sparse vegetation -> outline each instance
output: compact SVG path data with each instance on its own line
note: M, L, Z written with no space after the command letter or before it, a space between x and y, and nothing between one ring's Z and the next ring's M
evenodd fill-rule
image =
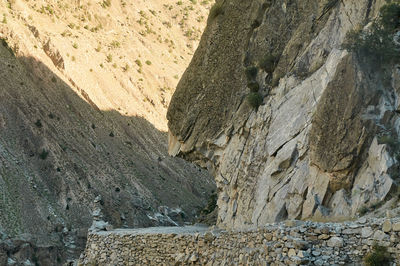
M353 31L348 32L343 48L355 53L362 58L364 58L376 64L391 64L400 62L400 50L399 41L393 36L400 26L400 3L397 1L384 5L380 10L380 16L372 24L369 28L364 30L362 28L351 30Z
M129 71L130 67L126 62L125 66L122 67L123 72L125 72Z
M11 54L14 56L15 56L14 52L11 47L10 47L5 39L0 38L1 44L2 42L3 47L5 47L10 53Z
M257 75L258 71L257 67L253 66L249 66L245 69L245 73L248 80L250 81L255 79Z
M42 123L40 119L38 119L35 123L35 125L39 128L43 127Z
M215 3L210 10L210 11L208 19L208 23L212 22L218 15L223 14L223 0L219 0L221 1Z
M393 137L388 135L385 135L378 138L378 144L386 144L392 147L396 147L399 144L397 140Z
M368 214L369 208L367 206L363 205L358 211L358 213L362 216L366 214L367 212Z
M111 54L108 54L106 57L106 61L110 63L111 61L112 63L113 58Z
M262 104L263 100L263 99L260 93L256 92L251 92L253 93L249 93L246 98L248 102L252 107L256 109Z
M99 4L104 8L106 8L111 6L111 0L104 0Z
M365 215L366 213L374 211L379 208L384 204L384 201L378 201L369 205L365 205L361 206L358 212L361 216Z
M138 59L134 61L136 62L135 63L140 67L142 67L142 64L140 60Z
M42 150L42 151L39 155L40 159L44 160L48 157L49 153L47 150L43 149Z
M365 264L368 266L384 266L388 265L389 266L391 262L391 256L386 247L381 246L375 243L373 247L373 249L371 253L367 254L367 255L364 259Z
M119 48L120 46L120 42L114 40L114 41L111 42L110 47L116 49L114 48Z
M277 57L271 54L266 54L259 62L259 67L268 73L271 74L273 73L276 67L277 61Z
M400 5L399 1L395 1L397 2L390 3L383 6L380 10L380 23L384 29L389 30L387 31L393 32L397 30L400 26Z
M251 92L258 92L260 88L259 84L257 83L259 82L253 81L251 83L250 81L247 85Z

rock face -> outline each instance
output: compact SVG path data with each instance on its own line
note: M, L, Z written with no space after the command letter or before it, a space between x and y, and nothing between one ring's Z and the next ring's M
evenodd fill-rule
M395 156L400 120L397 112L398 102L399 74L397 69L393 70L392 78L385 76L383 72L341 47L348 31L364 25L375 17L385 1L285 1L221 1L222 6L218 13L209 18L208 25L199 46L189 67L183 76L173 97L168 111L169 129L169 152L208 168L215 176L219 193L218 205L219 209L218 225L230 228L257 227L266 223L289 219L342 219L357 215L360 210L375 206L389 198L395 186L399 164ZM264 102L256 109L251 107L245 97L250 91L245 71L255 65L259 70L253 78L260 86L259 92ZM265 67L265 57L274 59Z

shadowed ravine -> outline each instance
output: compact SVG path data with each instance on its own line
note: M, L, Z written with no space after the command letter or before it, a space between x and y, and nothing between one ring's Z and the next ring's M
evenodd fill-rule
M23 258L25 250L29 250L27 258L42 265L54 265L78 256L84 247L87 229L91 224L95 197L101 195L101 208L106 220L116 227L141 227L165 225L163 221L149 218L162 211L159 206L182 209L181 214L176 218L178 223L193 221L194 216L204 207L215 185L207 172L184 161L167 155L167 133L159 131L144 118L124 116L116 111L102 111L87 102L42 63L30 57L16 58L1 44L0 54L0 232L4 232L2 239L18 237L24 241L7 241L0 243L0 264L4 265L8 254ZM24 242L29 244L19 249Z

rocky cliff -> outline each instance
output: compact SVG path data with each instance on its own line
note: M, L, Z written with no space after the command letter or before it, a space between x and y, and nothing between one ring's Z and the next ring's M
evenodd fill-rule
M182 224L193 221L198 212L205 206L215 185L208 173L180 159L168 157L165 113L177 79L185 69L198 42L210 5L181 0L179 5L172 1L136 1L132 3L121 1L34 1L12 0L0 2L0 265L29 262L44 265L57 265L69 258L76 258L83 249L88 228L92 225L92 213L100 208L105 220L116 227L139 227Z
M399 163L397 154L400 116L398 110L399 72L397 68L368 63L365 57L342 48L349 31L369 28L385 2L380 0L318 1L314 0L296 1L279 0L269 1L251 1L227 0L218 2L211 11L206 30L190 65L179 83L168 110L169 130L169 152L208 168L214 174L218 189L219 226L230 228L254 227L287 219L325 219L329 220L348 219L376 208L396 195L399 172Z

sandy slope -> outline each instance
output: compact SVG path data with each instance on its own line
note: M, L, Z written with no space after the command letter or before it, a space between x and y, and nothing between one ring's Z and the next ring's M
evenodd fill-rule
M142 116L161 130L167 131L165 116L166 110L175 86L189 62L202 33L211 1L170 1L147 1L143 0L127 1L57 1L47 0L43 1L3 0L0 7L0 37L6 38L19 56L31 56L44 63L88 101L92 101L100 110L117 110L124 115ZM57 66L52 62L54 54L62 63ZM49 47L46 55L46 46L49 42Z

